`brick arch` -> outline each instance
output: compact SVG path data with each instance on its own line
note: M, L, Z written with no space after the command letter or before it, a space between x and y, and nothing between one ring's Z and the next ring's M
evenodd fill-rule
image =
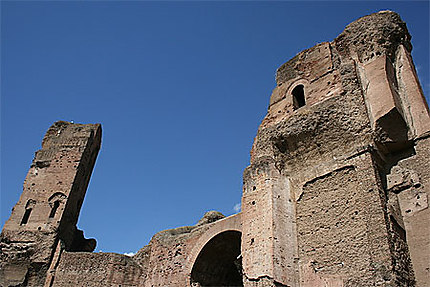
M304 89L305 94L306 96L308 92L307 90L309 85L309 81L307 79L303 78L300 78L291 83L290 84L286 90L285 94L284 98L285 97L290 101L292 101L291 95L292 95L294 89L299 86L302 85Z
M190 286L191 272L195 262L198 256L202 250L211 239L220 234L227 231L235 231L242 232L241 214L239 213L220 220L212 224L212 225L197 241L194 245L187 257L186 266L186 284L183 286Z
M52 202L56 200L65 201L63 200L67 199L67 197L63 192L62 192L59 191L55 192L49 197L48 202Z

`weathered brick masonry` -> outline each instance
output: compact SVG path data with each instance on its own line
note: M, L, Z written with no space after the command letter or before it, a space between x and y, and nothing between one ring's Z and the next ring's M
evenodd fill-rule
M84 239L82 231L76 230L76 223L101 140L100 125L85 125L57 122L48 131L28 173L22 195L1 233L0 286L41 286L50 287L83 286L149 287L156 286L241 286L249 287L282 286L300 287L411 286L427 287L430 281L430 215L428 204L430 189L430 124L429 111L412 62L410 36L404 23L395 12L383 11L359 19L349 25L334 41L322 43L300 53L277 70L277 85L272 94L267 114L258 130L251 153L251 162L244 172L243 183L242 212L226 218L218 212L209 212L195 225L160 232L134 256L109 253L91 253L95 246L95 239Z

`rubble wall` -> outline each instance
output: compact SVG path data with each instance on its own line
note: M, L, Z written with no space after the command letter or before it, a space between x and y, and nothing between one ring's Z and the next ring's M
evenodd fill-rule
M127 287L138 286L143 272L141 267L131 258L125 255L110 253L69 252L63 252L59 263L56 269L54 280L51 286L61 287L78 286L104 286L110 286L114 287L121 286Z

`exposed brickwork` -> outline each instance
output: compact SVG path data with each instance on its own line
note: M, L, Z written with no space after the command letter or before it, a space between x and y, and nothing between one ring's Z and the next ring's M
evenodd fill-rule
M77 230L76 225L89 180L101 142L101 125L90 125L72 124L64 122L56 122L47 132L42 143L42 149L37 151L24 183L23 192L18 202L13 209L11 216L4 226L1 236L1 259L0 284L4 286L23 284L30 286L43 286L47 270L60 239L65 250L81 250L92 251L95 247L95 240L84 240L82 231Z
M319 44L300 53L277 70L277 85L272 94L267 114L259 128L251 153L251 162L244 172L243 181L242 213L225 218L219 212L209 212L194 226L187 226L159 232L133 257L110 253L91 253L96 241L84 239L82 232L76 229L76 222L100 142L101 131L99 125L81 125L59 122L49 129L27 175L23 193L1 235L0 286L120 286L124 287L183 286L307 287L404 286L426 287L430 279L430 215L428 205L430 189L430 116L410 54L410 37L405 24L395 12L384 11L361 18L350 24L334 41Z

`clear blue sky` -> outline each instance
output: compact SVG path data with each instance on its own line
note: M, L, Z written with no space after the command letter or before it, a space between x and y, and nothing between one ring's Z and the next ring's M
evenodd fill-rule
M101 123L103 127L103 141L78 224L87 237L95 237L99 243L95 251L133 252L147 244L153 234L164 229L195 224L206 211L216 209L227 215L234 213L233 206L241 201L242 171L249 164L249 152L259 124L265 114L271 92L275 85L274 75L277 68L297 53L320 42L333 40L347 24L364 15L387 9L398 12L407 23L414 47L413 56L428 100L429 92L429 2L214 2L21 2L1 1L1 226L6 221L22 190L22 185L35 151L39 149L43 135L54 121L63 120L84 123Z

